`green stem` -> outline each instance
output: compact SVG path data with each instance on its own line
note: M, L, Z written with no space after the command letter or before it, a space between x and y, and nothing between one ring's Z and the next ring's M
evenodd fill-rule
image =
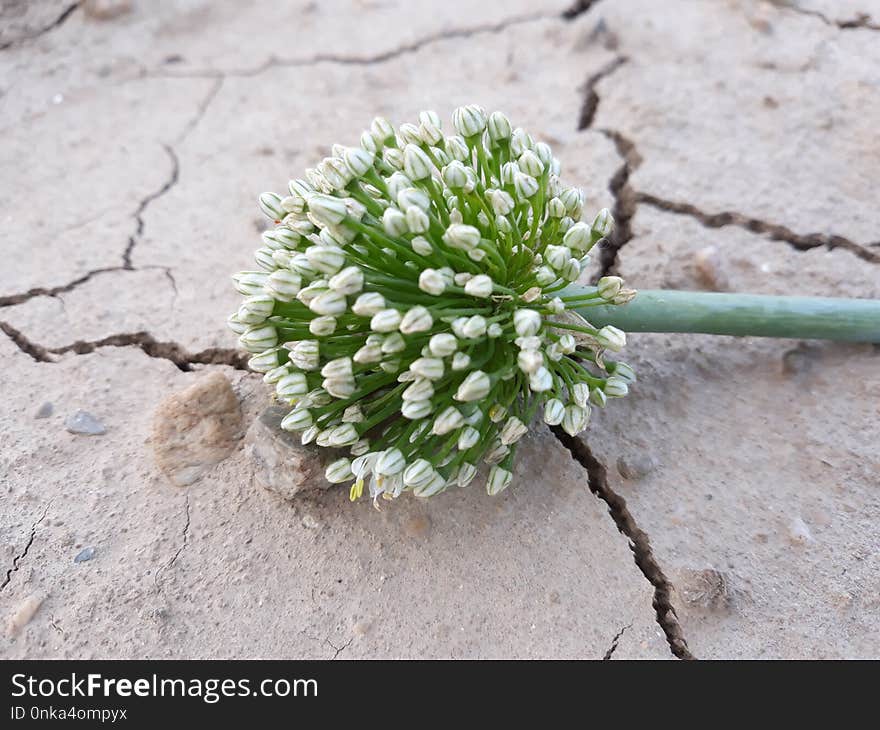
M880 343L880 300L764 295L664 290L645 290L638 293L634 300L624 305L591 306L583 309L582 314L594 326L612 325L628 332L674 332L804 339L824 339L842 341ZM595 289L589 287L568 287L567 294L585 294Z

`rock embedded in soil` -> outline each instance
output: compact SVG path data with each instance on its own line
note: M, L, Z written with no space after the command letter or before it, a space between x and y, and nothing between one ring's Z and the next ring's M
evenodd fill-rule
M221 372L210 372L191 386L164 399L154 413L151 437L156 464L167 478L178 487L192 484L215 465L224 459L234 450L242 432L242 417L239 402L227 378Z
M619 474L626 479L633 480L641 479L654 471L657 467L657 462L651 454L640 453L631 455L621 455L618 459L616 464Z
M263 411L249 429L245 438L246 451L253 464L254 478L260 486L286 499L296 498L301 492L317 489L325 489L331 485L324 479L324 470L327 464L341 456L341 451L302 445L297 435L280 429L280 422L290 409L282 406L270 406Z
M50 417L54 411L54 405L50 402L44 402L37 410L34 416L35 419L42 419Z
M91 547L87 547L77 554L74 559L74 563L79 563L86 562L90 560L94 557L96 553L96 548L89 546Z
M89 412L79 410L66 418L65 423L65 428L71 433L82 435L102 435L106 433L106 428L102 422Z
M7 624L7 634L10 638L20 633L25 626L30 622L39 609L43 600L40 596L34 595L30 595L21 602L16 608L14 612L9 618Z

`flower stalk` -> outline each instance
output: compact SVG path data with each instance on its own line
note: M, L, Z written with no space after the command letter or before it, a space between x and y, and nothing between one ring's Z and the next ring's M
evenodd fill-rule
M608 306L597 296L595 287L570 287L566 291L575 309L595 326L611 325L627 332L665 332L805 339L823 339L839 341L880 343L880 300L766 295L665 290L641 290L632 301L622 306ZM582 306L594 300L598 306Z

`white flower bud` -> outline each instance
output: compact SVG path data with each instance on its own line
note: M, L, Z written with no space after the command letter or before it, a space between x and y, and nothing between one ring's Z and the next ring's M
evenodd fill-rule
M505 216L512 212L515 206L515 202L512 197L508 192L501 190L492 190L487 192L487 196L491 204L493 211L499 216ZM502 219L508 226L509 221Z
M340 247L320 245L309 247L305 252L310 265L316 270L326 274L334 274L340 270L345 263L345 256L344 252Z
M566 407L561 425L563 430L571 436L575 436L586 428L589 418L590 411L577 405L571 404Z
M603 390L597 388L592 390L590 396L590 403L599 407L604 408L606 404L607 400L606 395Z
M410 308L403 317L399 325L400 332L407 335L428 331L433 327L433 319L428 309L421 305L417 305Z
M592 231L594 235L600 238L608 237L612 232L614 224L614 219L610 211L604 207L596 216L592 224Z
M383 227L386 233L391 236L401 236L409 231L405 215L398 208L387 208L384 212L382 217Z
M381 351L385 354L394 354L402 351L406 349L406 342L399 332L393 332L384 336L381 346Z
M287 342L285 346L290 352L290 361L293 365L301 370L308 371L317 370L319 365L319 343L315 340L302 340L292 344Z
M275 299L284 302L291 302L301 290L302 284L301 276L296 272L288 269L281 269L272 273L268 278L266 284L266 290L272 294Z
M545 353L548 359L553 362L558 362L563 358L564 354L558 344L559 343L553 343L545 349Z
M373 149L370 150L354 147L346 149L343 156L346 165L350 173L354 177L359 178L365 175L373 167L375 148L375 144L373 144Z
M421 236L417 236L412 239L411 244L412 249L417 253L423 256L430 256L433 252L433 247L428 240Z
M529 383L530 389L534 392L545 392L553 388L553 376L547 368L542 366L538 368L535 372L531 373L529 379Z
M565 233L563 240L564 245L574 250L584 253L588 252L592 248L593 242L591 232L589 226L581 221L573 224Z
M262 294L267 283L270 275L263 271L244 271L234 274L232 277L235 289L244 296L252 296Z
M380 346L367 344L356 351L353 357L354 361L361 364L365 364L378 362L382 360L383 354Z
M249 326L246 324L239 321L237 311L227 319L227 325L229 329L237 335L241 335L248 330Z
M499 337L503 334L503 327L498 323L491 323L487 329L487 334L489 338L495 339Z
M382 143L386 142L394 137L394 128L390 122L383 117L377 117L371 122L370 131L375 140Z
M351 397L356 390L356 381L351 377L341 377L337 378L334 377L330 378L325 378L322 382L322 388L328 393L335 398L342 399L347 399Z
M327 157L317 166L317 170L332 187L337 190L343 190L350 181L352 176L351 172L341 158L333 157Z
M369 130L362 132L360 139L360 146L366 151L374 155L377 153L378 149L377 141Z
M538 284L543 287L553 283L558 279L557 275L549 266L540 266L535 272L535 274Z
M636 382L636 374L633 368L625 362L619 361L610 361L606 360L606 369L615 376L629 383Z
M493 142L497 142L509 139L512 133L512 128L509 119L501 111L495 111L489 117L487 125L489 136Z
M607 301L613 299L619 292L624 282L622 278L617 276L606 276L599 279L597 283L597 291L601 298Z
M540 351L536 349L522 349L518 354L517 359L518 365L522 372L529 375L535 372L544 365L544 360Z
M505 445L512 445L521 439L528 431L528 427L516 416L509 417L500 432L500 436L501 442Z
M466 463L462 463L456 476L456 482L458 486L463 488L469 485L477 474L477 470L476 466L465 462Z
M519 156L517 162L521 171L535 178L540 177L544 170L544 165L534 152L527 150Z
M401 414L406 418L410 420L419 420L429 415L433 409L433 407L430 400L416 401L412 400L403 401L401 409Z
M457 132L465 138L472 137L481 133L487 127L487 116L485 111L482 107L472 104L457 108L452 115L453 125Z
M522 128L516 128L513 132L511 138L511 152L515 157L519 157L526 150L530 149L534 146L534 142L531 136L526 133Z
M486 319L480 315L475 315L470 317L466 320L461 328L462 336L467 339L473 339L481 337L486 333L487 325Z
M491 468L487 481L487 494L493 496L498 494L509 486L512 480L512 473L496 465Z
M308 304L309 309L316 314L321 315L341 315L345 313L347 308L347 303L346 298L343 294L330 290L325 290L313 298Z
M552 299L548 304L548 306L554 314L560 314L566 310L566 306L562 299L557 296Z
M320 226L334 225L338 225L344 220L347 213L345 202L339 198L327 195L319 194L311 196L308 200L309 214Z
M265 247L261 247L254 252L254 259L259 266L269 272L273 271L278 267L274 259L274 250Z
M522 172L517 172L514 175L513 185L518 199L522 201L526 200L534 196L539 191L539 182L532 176Z
M453 358L451 366L452 370L457 371L466 369L470 366L471 360L470 356L462 352L456 352Z
M558 271L564 268L571 256L571 250L567 246L553 245L548 245L545 250L543 255L544 261L554 269Z
M351 468L351 461L347 458L341 458L329 464L325 470L325 477L327 481L334 484L348 481L354 478Z
M337 426L330 430L329 437L329 446L334 447L338 447L349 446L357 442L359 438L358 432L353 424L348 423Z
M259 324L267 319L273 312L275 301L271 296L264 294L260 294L245 299L239 309L237 315L238 320L245 324L254 325Z
M283 430L290 431L296 431L303 430L311 426L313 422L312 414L306 409L302 408L298 408L293 410L282 419L280 425Z
M239 337L239 341L244 348L250 352L255 353L260 353L277 345L277 332L274 326L268 325L261 325L263 326L250 327Z
M513 321L516 333L521 337L527 337L537 334L541 327L541 316L539 312L530 308L521 308L514 311Z
M273 251L272 258L278 268L288 268L292 257L292 252L285 249L277 249Z
M362 270L356 266L350 266L343 269L329 279L328 286L333 290L344 295L351 295L359 292L363 289L364 281L364 275Z
M457 190L465 187L468 181L468 178L465 166L459 160L454 160L442 168L441 173L441 177L444 183L452 190Z
M626 344L626 334L619 329L610 325L606 325L600 329L596 335L596 339L599 345L614 352L619 352Z
M392 448L382 452L379 456L376 462L375 469L376 473L388 476L396 474L404 470L406 463L402 452L396 448Z
M396 171L402 171L404 164L404 156L401 149L389 147L384 150L382 154L382 158L386 164Z
M489 393L491 389L491 381L488 375L479 369L468 374L459 386L454 399L463 402L471 402L480 400L486 397Z
M424 459L420 458L408 465L403 472L403 481L406 486L414 488L420 487L430 482L434 475L434 469L431 463Z
M444 370L444 364L442 359L422 357L415 360L410 364L409 369L417 375L432 380L438 380L443 376Z
M401 398L406 401L422 401L431 399L434 395L435 391L432 382L426 378L416 377L412 384L403 391Z
M368 439L362 439L357 442L350 448L350 453L354 456L362 456L368 453L370 447L370 443Z
M385 333L397 330L400 324L402 317L398 310L389 308L381 310L372 316L370 323L371 331Z
M462 224L451 224L443 235L443 239L450 247L463 250L470 250L474 248L480 243L481 237L480 230L470 225Z
M272 192L265 192L260 195L258 200L260 208L265 215L272 220L279 221L284 217L285 213L281 205L281 197Z
M325 315L316 317L309 322L309 329L310 333L318 337L331 335L335 332L337 324L336 318L330 315Z
M257 354L251 357L248 362L248 366L255 372L262 373L267 373L279 366L277 349L274 348Z
M410 123L403 123L398 126L397 135L398 144L402 147L408 144L420 145L422 141L419 128L417 125Z
M308 392L308 387L305 374L301 372L293 372L280 379L276 384L276 396L283 401L292 402Z
M432 164L430 159L422 149L414 144L407 144L404 148L404 170L406 175L413 181L418 181L430 177L432 172Z
M477 444L480 438L480 434L478 430L472 426L466 426L460 434L457 444L458 450L465 451Z
M571 398L574 400L575 404L583 408L586 407L589 401L590 391L588 383L578 382L573 385L571 394Z
M493 287L493 281L489 276L482 274L475 276L468 280L464 287L466 294L480 298L487 298L492 295Z
M544 409L544 422L551 426L559 425L563 420L565 412L564 404L558 398L552 398L546 401Z
M447 137L446 142L446 150L454 160L463 162L469 160L471 155L470 150L462 137L457 135Z
M458 349L458 340L453 334L447 333L439 333L432 336L428 346L432 355L441 358L452 354Z
M368 292L361 295L357 298L352 306L352 311L359 316L372 316L385 309L385 300L383 296L376 292Z
M436 495L445 489L446 485L446 482L440 473L434 472L430 481L426 484L422 486L413 488L413 495L417 497L424 498Z
M432 433L436 435L444 435L460 427L464 424L464 419L461 413L453 406L449 406L437 416L433 424Z
M349 357L341 357L330 360L324 364L320 372L323 377L328 378L349 378L353 377L353 370L352 359Z
M409 232L418 234L427 232L430 226L430 220L427 214L422 210L415 206L410 206L406 211L405 216L406 224Z
M606 380L604 389L605 395L609 397L622 397L628 394L628 386L627 382L624 378L614 375L613 375Z
M419 119L420 123L419 128L422 140L429 145L435 145L443 139L443 135L441 129L441 121L437 113L433 111L427 110L419 113Z
M565 206L559 198L553 197L547 204L547 213L549 218L562 219L566 214Z
M578 260L571 257L561 271L561 277L570 282L574 282L579 278L581 271L580 265Z

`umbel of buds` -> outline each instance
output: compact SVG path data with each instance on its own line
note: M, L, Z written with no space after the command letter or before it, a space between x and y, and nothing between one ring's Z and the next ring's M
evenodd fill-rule
M325 474L334 483L351 482L351 497L395 498L407 490L424 497L473 482L481 462L488 465L487 491L494 495L510 486L517 445L537 416L575 436L587 426L592 406L603 407L608 398L623 396L634 377L632 367L604 356L625 346L625 333L611 326L596 328L572 309L628 302L635 294L617 277L604 277L594 290L564 290L582 274L590 249L610 233L613 221L607 209L583 222L584 193L560 182L560 165L546 143L538 142L502 115L471 104L453 112L454 135L446 136L436 113L422 111L417 122L394 126L377 117L355 147L332 146L331 155L290 183L287 194L263 193L258 204L272 223L255 255L257 268L232 277L244 301L227 322L253 357L249 365L275 387L278 400L292 407L281 428L302 432L302 443L349 450L351 456L332 462Z

